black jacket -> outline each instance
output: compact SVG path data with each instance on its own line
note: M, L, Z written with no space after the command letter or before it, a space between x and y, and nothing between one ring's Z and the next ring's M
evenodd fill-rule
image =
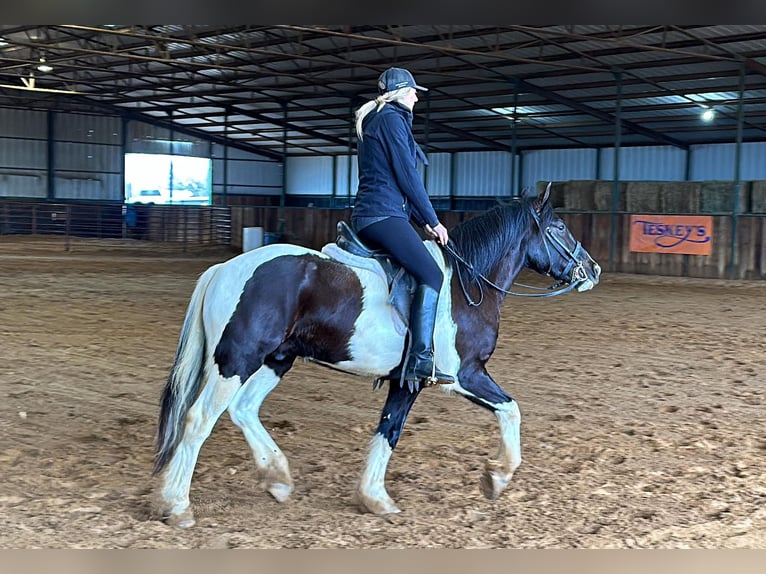
M358 160L359 182L352 217L369 217L392 216L408 219L412 217L418 225L428 224L433 227L438 224L438 219L416 168L416 162L419 158L426 165L427 158L415 141L411 131L412 113L403 106L393 102L387 104L379 111L373 110L363 120L363 137L358 145Z

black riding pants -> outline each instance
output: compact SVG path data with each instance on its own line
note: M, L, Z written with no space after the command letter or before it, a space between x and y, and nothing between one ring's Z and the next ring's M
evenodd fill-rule
M390 217L369 225L357 231L358 236L372 248L385 250L414 277L418 284L425 284L440 292L443 279L443 274L430 252L426 249L420 236L410 223L406 219L395 217Z

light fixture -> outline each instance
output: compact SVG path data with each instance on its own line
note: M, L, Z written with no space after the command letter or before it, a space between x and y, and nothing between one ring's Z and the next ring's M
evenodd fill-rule
M715 115L715 110L712 108L706 108L701 114L701 116L702 120L706 122L710 122L714 119Z
M6 47L10 45L10 44L5 38L1 37L0 38L0 48Z
M39 60L39 64L37 66L37 70L41 72L46 73L53 71L53 67L48 64L44 56L41 56Z

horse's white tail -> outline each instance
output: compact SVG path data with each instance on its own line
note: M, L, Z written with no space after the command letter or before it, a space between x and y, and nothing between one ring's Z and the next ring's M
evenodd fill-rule
M204 298L211 280L215 274L220 264L211 267L201 275L191 296L180 335L173 365L161 398L161 409L156 440L154 474L159 473L170 460L183 434L186 415L201 389L207 352L202 314Z

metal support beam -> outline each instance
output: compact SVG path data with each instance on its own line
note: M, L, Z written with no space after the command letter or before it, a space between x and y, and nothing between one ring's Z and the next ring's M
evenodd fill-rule
M231 109L235 113L261 121L265 122L306 135L314 138L344 146L346 143L342 138L334 137L313 129L297 126L289 122L286 114L283 120L277 118L271 117L265 114L249 110L246 110L236 106L232 106Z
M514 90L513 104L512 129L511 162L511 197L519 196L516 186L516 165L517 143L517 124L518 118L517 111L519 90L519 86L517 81Z
M280 199L279 220L278 233L282 236L285 231L286 219L285 214L287 179L287 172L288 168L287 163L288 153L287 155L288 139L288 125L286 119L288 115L288 105L286 101L282 101L283 112L285 119L283 126L283 141L282 184Z
M49 110L46 117L47 121L47 199L55 199L55 117L55 112Z
M618 120L618 113L614 116L608 113L581 103L544 88L539 87L524 80L518 80L523 90L539 95L548 99L604 121L610 124L619 120L623 128L662 143L683 149L687 149L690 147L683 142L659 132L649 129L630 121L620 118Z
M615 144L613 164L613 179L612 210L610 218L609 264L610 270L614 272L616 268L615 254L616 250L616 233L618 224L619 200L619 166L621 139L623 123L620 118L622 101L622 75L618 70L614 73L617 86L617 97L615 107Z
M744 113L744 95L746 70L744 64L740 71L739 93L735 155L735 163L732 218L731 233L730 260L729 279L735 279L736 265L736 261L738 252L737 245L737 233L740 189L741 185L741 152L743 135Z

